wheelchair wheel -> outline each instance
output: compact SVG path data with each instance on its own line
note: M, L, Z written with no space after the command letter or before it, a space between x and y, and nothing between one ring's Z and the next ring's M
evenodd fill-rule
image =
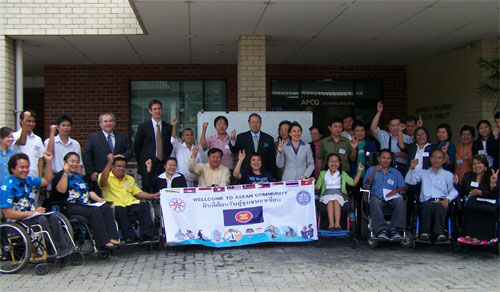
M361 214L360 231L360 237L362 240L366 240L368 238L369 234L368 225L368 221L366 217Z
M48 264L44 262L45 263L40 263L35 266L35 273L40 276L45 275L49 273L49 269Z
M111 252L108 250L100 250L98 253L98 257L101 259L105 259L108 258Z
M72 225L67 217L61 213L57 212L55 212L55 213L63 224L65 226L66 226L71 237L73 240L74 233ZM64 227L63 228L64 230Z
M405 248L412 248L413 246L414 238L413 233L407 231L406 233L405 231L405 238L404 238L400 241L400 245Z
M351 248L355 249L359 246L359 242L356 238L352 238L351 241Z
M0 250L1 248L0 272L5 274L16 273L24 268L31 258L31 254L32 248L30 238L25 229L20 224L14 223L2 223L0 226Z
M378 246L378 242L372 238L368 238L368 246L371 248L376 248Z

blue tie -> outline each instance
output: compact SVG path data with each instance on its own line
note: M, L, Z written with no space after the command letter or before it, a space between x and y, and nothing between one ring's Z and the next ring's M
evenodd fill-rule
M114 150L113 143L111 136L111 134L108 134L107 139L107 141L110 147L111 152L112 154Z

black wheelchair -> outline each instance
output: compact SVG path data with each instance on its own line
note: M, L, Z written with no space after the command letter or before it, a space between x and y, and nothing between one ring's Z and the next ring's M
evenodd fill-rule
M37 275L46 275L49 271L48 263L53 262L62 265L67 262L72 265L81 265L83 261L83 256L80 252L75 252L61 259L57 259L55 254L49 254L48 250L54 250L57 255L57 250L50 234L37 224L28 226L21 221L16 221L8 220L2 217L0 211L0 248L1 252L0 269L0 273L9 274L20 272L29 262L35 264L35 271ZM64 231L68 237L68 241L76 248L73 238L73 231L69 221L62 213L56 213L60 221Z
M356 204L354 197L350 191L349 193L349 200L342 206L341 211L341 230L335 231L330 231L328 228L328 220L327 205L317 200L316 205L318 236L317 246L320 247L320 238L322 237L326 238L330 237L337 238L346 238L350 239L352 248L358 248L359 242L355 234L358 215Z
M408 227L401 231L401 238L397 239L384 239L378 238L374 232L371 227L370 211L369 207L370 199L370 190L367 185L360 189L361 195L362 193L361 206L360 235L363 240L367 240L368 246L372 248L376 248L380 242L397 242L403 247L407 248L412 247L413 241L413 234L408 228ZM391 219L392 210L388 208L384 208L383 211L385 220L389 223Z

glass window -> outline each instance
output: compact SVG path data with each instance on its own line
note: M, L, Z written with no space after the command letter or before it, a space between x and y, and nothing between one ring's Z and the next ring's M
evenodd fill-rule
M327 79L323 80L306 80L302 82L301 89L301 95L305 98L323 98L346 99L353 99L353 81L343 81Z
M226 111L226 82L223 80L211 80L207 81L201 80L135 80L131 82L131 131L133 140L139 124L151 118L148 108L149 102L154 99L160 100L163 105L163 112L162 119L168 122L174 117L178 117L178 131L188 127L193 129L196 137L197 112L201 111L205 103L205 110L216 111Z

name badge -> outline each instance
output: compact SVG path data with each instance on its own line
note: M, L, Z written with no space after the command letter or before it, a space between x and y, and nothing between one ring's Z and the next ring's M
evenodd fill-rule
M230 149L229 144L228 144L226 145L225 145L224 149Z
M35 199L36 195L36 193L35 192L31 192L29 196L30 199Z
M131 185L127 183L126 184L125 182L124 187L128 188L126 187L131 187Z
M463 160L456 160L456 163L460 165L464 163Z
M339 149L339 154L345 154L346 153L345 149L341 149L343 148Z
M486 153L486 151L484 150L479 150L478 153L480 155L485 155Z
M394 181L392 179L388 179L387 182L389 185L394 185Z
M370 152L368 150L366 153L366 156L369 156L370 154Z
M81 189L85 189L86 187L85 183L82 183L78 184Z
M478 188L479 187L479 183L477 182L471 182L470 186L473 187Z
M422 157L429 157L429 152L423 152L422 155Z

